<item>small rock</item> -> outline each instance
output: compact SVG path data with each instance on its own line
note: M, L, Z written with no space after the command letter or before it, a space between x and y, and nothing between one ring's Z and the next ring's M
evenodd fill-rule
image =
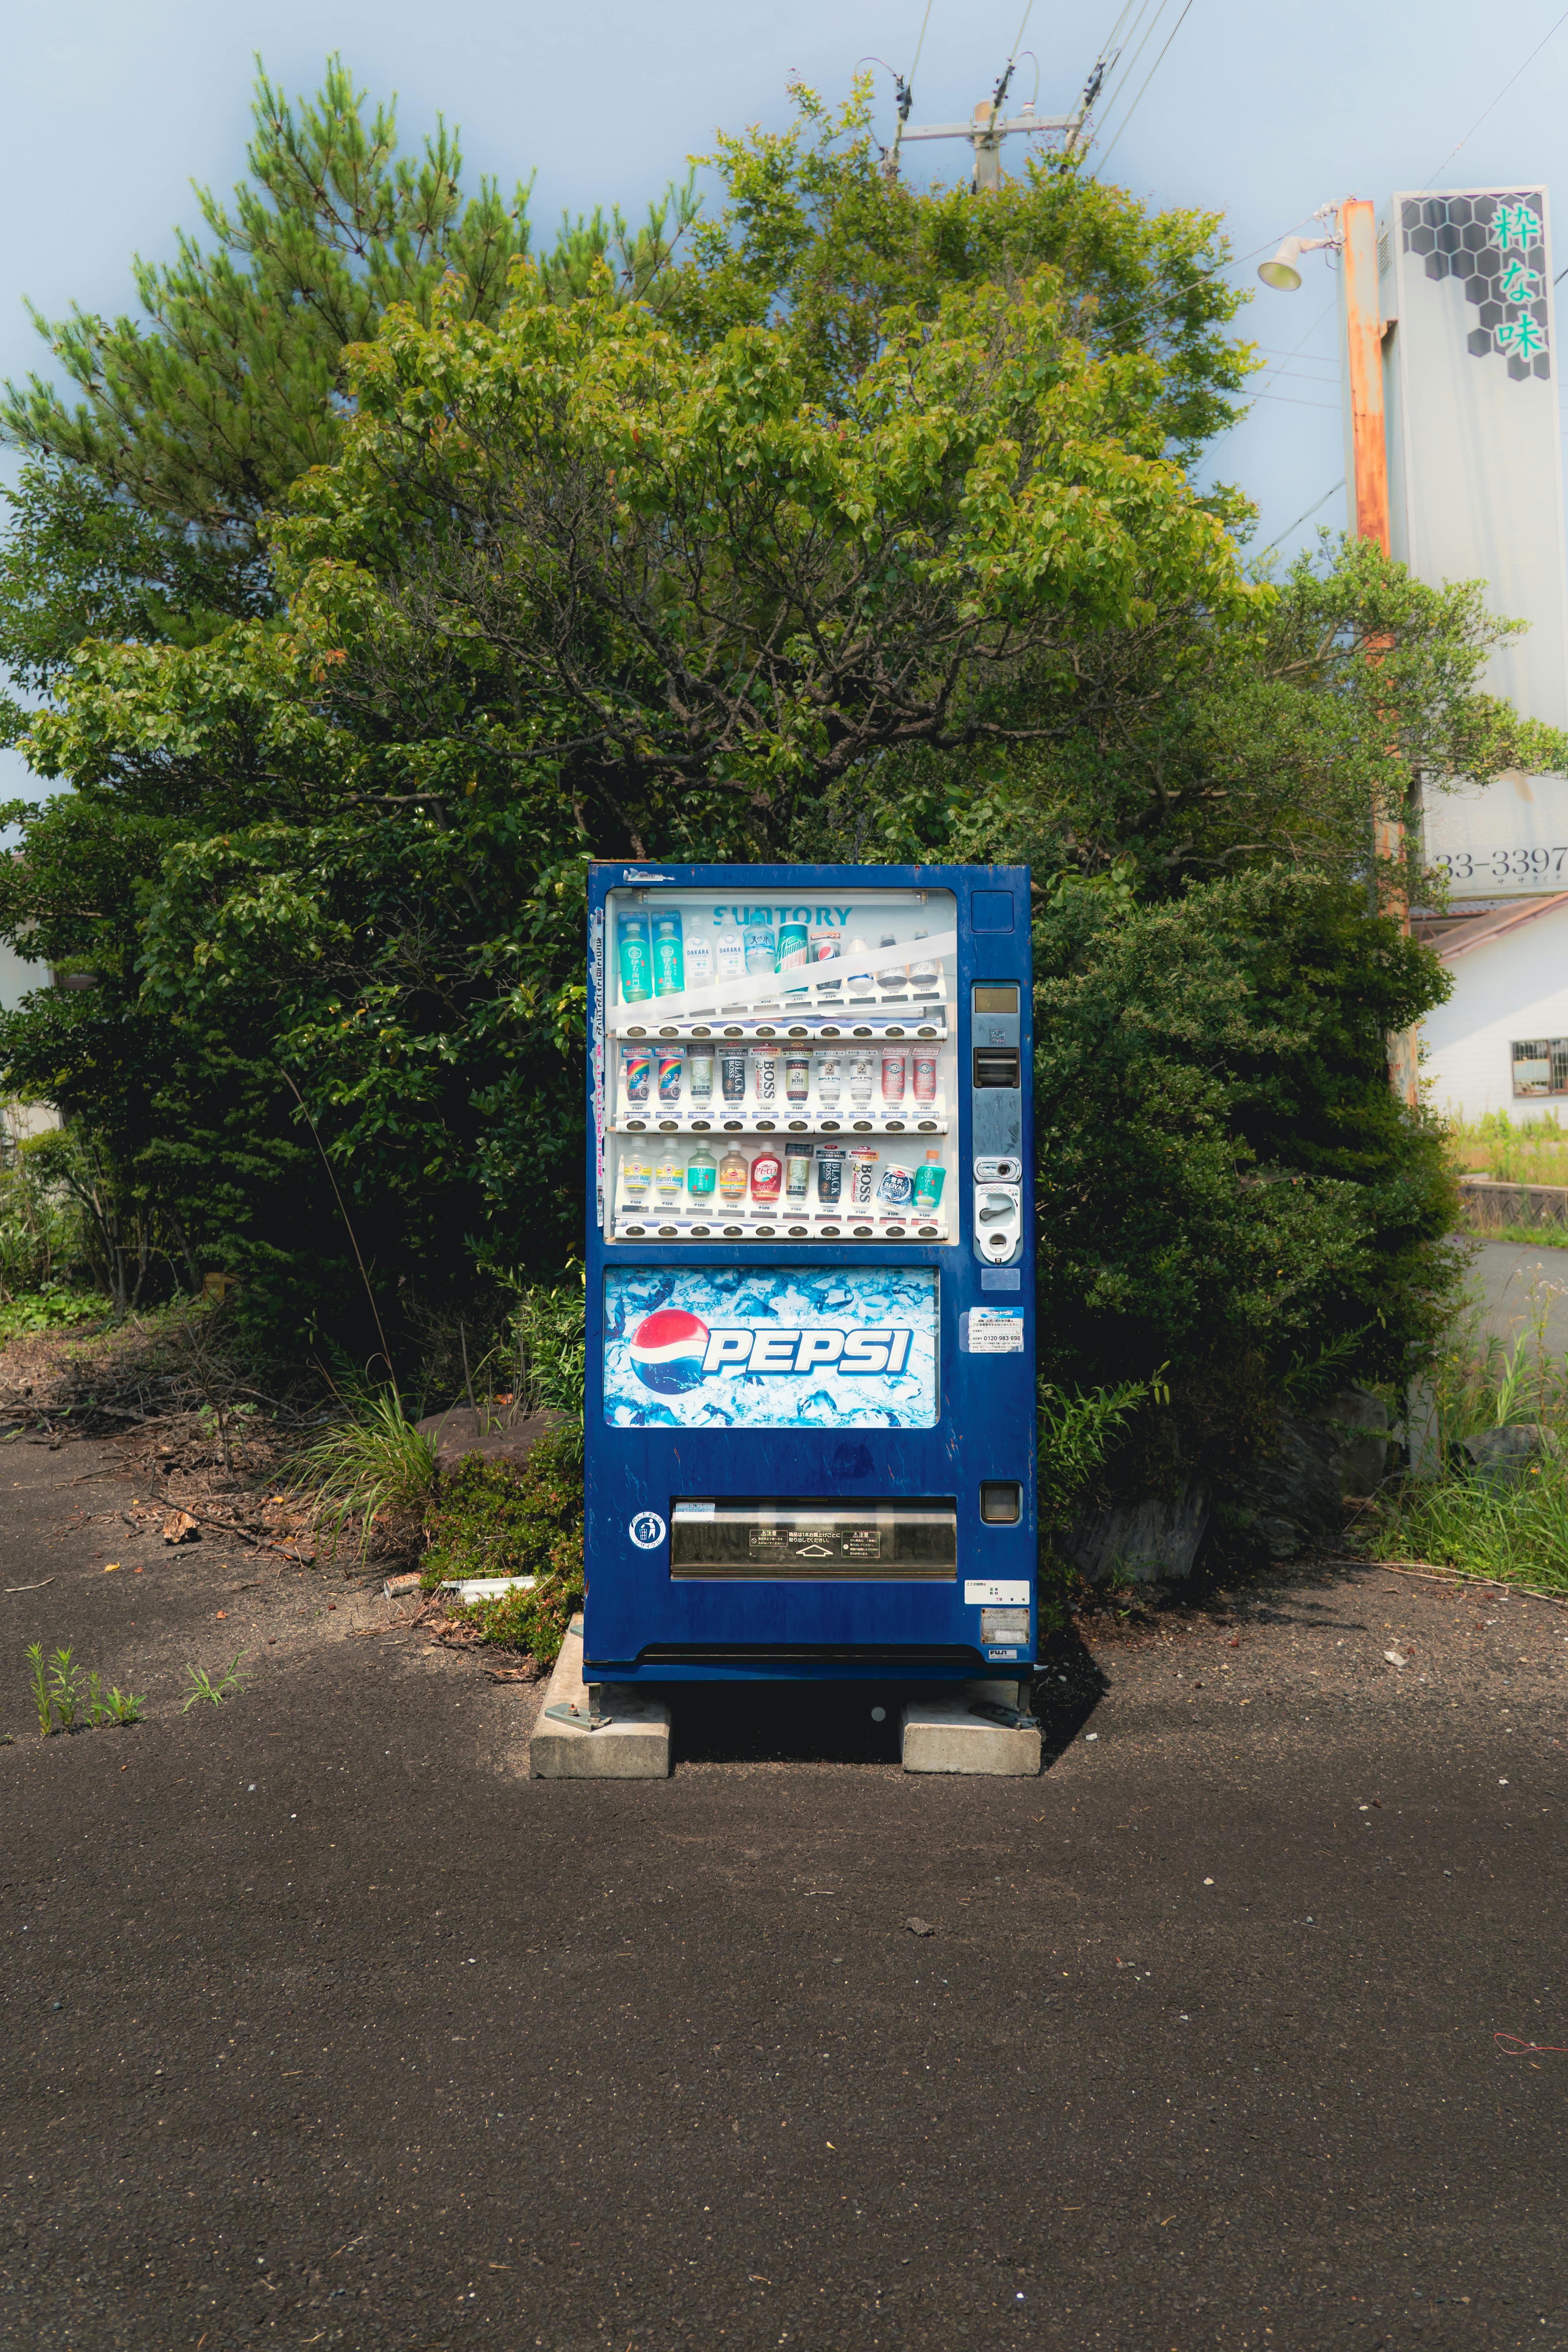
M911 1915L903 1923L908 1931L919 1937L928 1937L935 1934L936 1930L933 1926L919 1916Z
M1523 1423L1502 1426L1463 1441L1463 1450L1474 1465L1478 1483L1492 1488L1509 1487L1523 1480L1542 1460L1561 1457L1563 1445L1553 1430L1540 1424Z
M1404 1667L1407 1663L1406 1657L1395 1649L1389 1649L1383 1654L1385 1660L1396 1667Z

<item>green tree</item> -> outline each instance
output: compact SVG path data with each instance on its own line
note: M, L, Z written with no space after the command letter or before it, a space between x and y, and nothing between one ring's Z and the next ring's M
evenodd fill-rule
M28 456L0 562L0 660L31 686L47 686L86 635L180 641L275 605L262 520L302 472L336 457L346 412L345 350L371 339L394 305L428 320L437 296L471 320L495 320L513 299L513 266L531 249L526 184L506 197L491 178L466 195L458 141L441 121L417 158L398 153L395 105L369 103L338 57L330 58L320 92L294 102L258 68L247 178L225 203L207 188L195 191L210 242L181 231L173 264L133 263L141 316L102 317L76 308L60 322L33 315L73 394L36 374L0 392L0 438ZM616 212L566 223L530 280L530 299L573 299L595 265L613 261L621 299L640 299L666 275L695 204L689 184L670 190L636 230Z
M837 111L805 84L794 84L795 118L782 133L721 134L710 157L724 192L719 211L695 225L689 257L674 267L665 315L699 342L739 326L789 320L797 354L815 395L831 404L853 391L907 313L931 319L953 290L1037 285L1045 272L1068 331L1093 358L1146 355L1159 362L1160 379L1149 413L1164 446L1184 465L1239 414L1235 402L1257 362L1227 331L1246 297L1220 275L1231 254L1217 215L1188 210L1152 211L1125 190L1088 177L1080 159L1033 155L996 193L978 198L965 186L921 191L887 166L870 131L870 76Z

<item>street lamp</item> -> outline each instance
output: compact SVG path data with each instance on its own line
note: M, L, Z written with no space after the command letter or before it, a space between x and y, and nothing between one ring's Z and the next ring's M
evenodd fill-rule
M1260 265L1258 273L1263 283L1276 290L1292 292L1299 289L1302 282L1299 264L1300 257L1307 252L1335 247L1342 241L1334 237L1304 238L1290 235L1283 240L1276 255L1269 260Z

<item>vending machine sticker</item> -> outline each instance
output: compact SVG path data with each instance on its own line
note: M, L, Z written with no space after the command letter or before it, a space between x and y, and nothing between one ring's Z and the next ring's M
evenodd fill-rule
M938 1293L935 1269L918 1266L731 1269L626 1266L608 1269L605 1278L605 1417L610 1427L746 1428L934 1428L938 1418Z
M1025 1334L1021 1309L973 1308L961 1318L961 1349L972 1354L1001 1354L1025 1351Z

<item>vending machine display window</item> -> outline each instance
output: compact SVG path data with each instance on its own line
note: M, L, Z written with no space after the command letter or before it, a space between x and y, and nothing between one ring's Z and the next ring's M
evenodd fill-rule
M600 1152L597 1211L605 1242L957 1241L956 900L947 890L848 889L760 900L654 885L608 894L602 943L603 1054L595 1074Z

